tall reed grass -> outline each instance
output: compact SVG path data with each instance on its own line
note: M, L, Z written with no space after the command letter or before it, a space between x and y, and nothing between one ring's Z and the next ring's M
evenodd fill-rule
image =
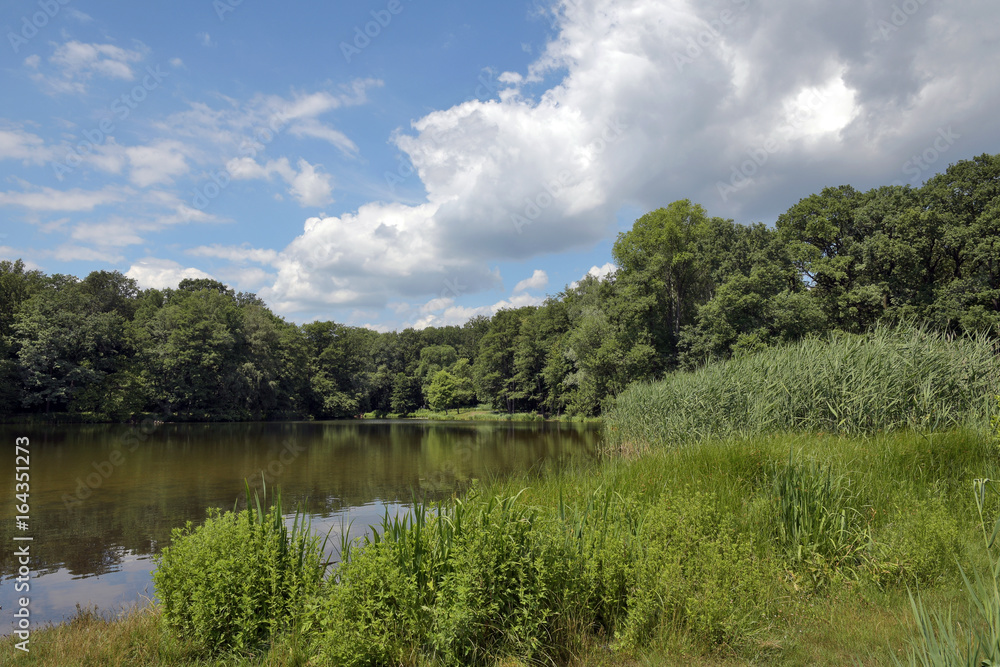
M606 416L605 447L612 451L641 451L649 447L676 445L709 438L798 431L863 434L907 428L924 432L958 427L987 428L997 408L994 398L1000 386L1000 366L997 343L985 335L954 337L911 325L881 326L866 335L837 333L710 365L692 372L675 372L658 382L632 385L622 393Z

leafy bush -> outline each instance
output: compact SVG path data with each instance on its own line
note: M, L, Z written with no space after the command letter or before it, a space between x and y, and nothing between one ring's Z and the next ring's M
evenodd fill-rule
M264 512L255 493L255 505L250 505L250 492L247 486L248 509L238 512L209 511L207 521L196 527L189 521L183 529L174 528L170 544L157 557L153 580L166 623L186 638L199 642L212 651L251 650L261 645L285 627L292 615L300 610L305 599L317 591L325 568L321 563L323 547L297 511L291 531L285 526L281 508L280 490L275 496L273 505Z
M341 563L335 577L318 596L308 603L303 628L314 636L314 650L318 664L328 664L346 667L403 663L413 647L419 645L422 632L413 615L421 610L415 578L398 566L399 545L388 540L368 544L352 558Z
M771 587L778 578L773 566L756 556L747 536L737 535L729 518L719 514L713 496L696 493L685 496L669 495L651 507L644 521L642 533L643 552L637 566L637 584L628 604L627 618L616 638L622 647L639 647L666 624L675 624L706 643L738 643L750 636L763 619L769 604Z
M371 535L352 547L326 591L309 607L307 625L320 629L315 650L321 660L344 665L396 664L415 654L432 656L443 664L490 664L499 656L515 656L529 660L554 655L573 617L580 612L584 583L583 566L560 538L554 522L539 518L536 511L517 501L519 496L480 498L474 490L467 499L430 513L423 503L402 519L386 515Z
M974 493L982 535L989 565L985 573L976 570L971 577L960 567L966 590L966 597L971 617L968 624L955 624L950 608L946 614L927 609L919 595L915 597L911 594L911 606L919 630L907 659L910 665L952 665L1000 665L1000 555L997 550L1000 533L1000 517L988 528L985 514L989 490L996 492L994 479L975 479ZM895 664L903 664L897 659Z
M900 580L921 585L928 584L952 571L963 553L960 530L957 521L943 499L935 497L924 499L913 499L897 511L889 528L879 541L884 545L873 568L878 583Z

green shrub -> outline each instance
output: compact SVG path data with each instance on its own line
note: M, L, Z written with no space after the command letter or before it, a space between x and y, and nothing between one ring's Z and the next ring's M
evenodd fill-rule
M636 588L629 600L627 618L616 638L620 647L639 648L658 632L669 626L689 633L702 642L710 644L735 644L747 641L764 620L771 601L771 588L777 579L777 573L769 563L756 556L747 536L736 535L729 518L719 515L713 496L696 493L685 496L668 495L651 507L644 521L642 533L643 552L637 566Z
M197 527L188 522L184 528L173 529L170 545L157 556L153 580L165 622L185 638L201 643L206 649L217 652L255 649L283 629L307 598L318 590L325 567L320 563L323 547L297 513L291 531L284 525L279 492L268 510L262 511L259 497L254 505L240 512L209 511L207 520Z
M412 615L421 609L415 578L399 567L399 546L396 542L381 541L368 544L339 566L335 576L317 597L310 601L306 610L304 625L306 631L314 635L314 651L317 663L353 667L400 664L421 641L422 631Z
M884 545L879 551L878 562L873 563L877 580L881 583L900 579L910 584L926 585L953 571L963 553L958 522L942 498L935 497L920 500L914 499L897 511L884 535L878 541Z
M997 549L1000 535L1000 517L990 527L986 518L988 497L996 495L995 481L988 479L975 479L974 494L978 512L978 521L987 555L989 565L985 572L975 571L971 577L959 566L964 581L970 618L967 623L959 624L954 621L951 610L945 613L927 609L920 596L910 595L912 610L918 628L908 658L909 665L940 665L944 666L977 665L983 666L1000 664L1000 554ZM896 658L896 664L903 664Z
M404 518L386 516L372 534L347 550L348 557L307 614L309 627L319 629L315 652L327 663L342 665L394 664L410 661L413 655L429 656L445 665L490 664L502 655L530 660L550 658L564 649L569 630L580 614L586 616L583 565L559 534L558 525L517 500L519 496L480 498L474 490L467 498L431 512L421 503Z
M465 529L457 535L452 548L450 571L442 579L434 611L433 648L448 664L467 664L486 661L489 656L511 655L528 660L554 651L552 639L560 618L572 608L567 602L582 588L582 574L579 562L574 562L555 535L554 525L540 519L535 511L516 502L516 497L490 499L468 516Z

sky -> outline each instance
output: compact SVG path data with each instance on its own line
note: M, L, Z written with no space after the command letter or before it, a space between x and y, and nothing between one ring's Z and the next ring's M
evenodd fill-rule
M958 160L1000 151L1000 5L993 0L802 0L516 0L498 3L416 0L312 1L194 0L148 3L101 0L4 0L0 19L0 259L23 259L30 268L82 277L95 270L121 271L145 287L175 287L182 278L210 277L259 296L288 321L329 320L383 330L456 324L501 308L540 304L586 274L604 276L613 270L612 243L643 213L689 198L714 216L769 224L797 201L828 186L918 185Z

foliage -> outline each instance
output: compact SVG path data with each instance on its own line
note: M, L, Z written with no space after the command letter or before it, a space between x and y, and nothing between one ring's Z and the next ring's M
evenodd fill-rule
M996 493L995 480L982 478L974 480L974 494L983 543L987 555L988 565L984 572L977 570L970 575L960 567L972 616L967 628L955 622L951 608L945 613L928 609L919 594L910 596L912 611L918 630L908 657L909 665L961 666L966 665L992 665L1000 663L1000 556L997 552L997 539L1000 534L1000 517L990 527L986 514L988 497ZM896 658L896 664L904 664Z
M286 526L282 511L280 489L275 493L270 507L263 509L261 498L246 487L247 510L220 513L218 509L211 510L204 524L194 527L190 521L183 529L175 528L169 545L157 556L153 580L165 622L183 636L214 652L254 650L286 628L292 616L300 611L306 599L318 590L325 567L320 563L324 544L312 533L303 513L296 511L291 530ZM262 494L267 502L266 486Z
M721 516L712 497L695 492L691 494L665 494L661 500L649 508L642 530L642 554L637 563L636 585L628 600L628 612L618 637L621 646L636 647L644 645L653 633L671 625L680 626L706 645L747 641L767 612L766 600L777 574L771 565L757 556L750 541L736 532L730 518Z

